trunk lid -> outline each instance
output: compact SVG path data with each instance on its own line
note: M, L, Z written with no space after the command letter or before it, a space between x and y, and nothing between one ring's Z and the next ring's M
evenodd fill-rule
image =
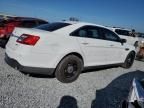
M48 33L48 31L45 31L32 28L33 29L29 28L20 28L16 27L12 33L8 42L6 46L7 47L11 48L12 50L16 50L18 47L23 45L23 44L17 42L17 40L21 35L26 34L35 35L40 37L40 41L44 40L44 38ZM27 46L29 45L24 45L26 46Z

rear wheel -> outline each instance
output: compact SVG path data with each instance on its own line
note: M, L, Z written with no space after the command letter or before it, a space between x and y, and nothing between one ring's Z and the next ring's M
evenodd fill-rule
M57 79L61 82L66 83L70 83L76 80L80 74L82 70L83 66L83 64L82 60L78 57L74 55L69 55L65 57L59 64L56 69L55 75Z
M124 68L130 68L133 64L135 57L135 53L134 52L130 52L126 58L126 59L123 65L121 66Z

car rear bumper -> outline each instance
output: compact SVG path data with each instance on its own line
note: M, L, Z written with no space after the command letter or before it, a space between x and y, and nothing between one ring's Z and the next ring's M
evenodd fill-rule
M49 75L53 75L53 74L55 70L55 68L46 68L34 67L30 67L24 66L19 63L14 59L10 58L6 53L5 56L5 60L7 64L14 68L19 70L20 71L28 73L40 74Z

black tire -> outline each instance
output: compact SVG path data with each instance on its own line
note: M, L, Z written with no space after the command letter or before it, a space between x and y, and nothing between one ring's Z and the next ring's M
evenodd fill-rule
M58 65L55 72L55 75L58 80L63 83L70 83L76 80L79 76L83 68L83 61L78 57L74 55L69 55L65 57Z
M125 61L122 65L123 68L127 68L127 69L131 67L133 64L135 57L135 53L134 52L130 52L127 56Z

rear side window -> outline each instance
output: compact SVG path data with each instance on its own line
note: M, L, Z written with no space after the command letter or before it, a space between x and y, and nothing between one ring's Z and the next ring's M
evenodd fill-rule
M68 23L55 22L57 23L53 23L41 25L37 27L34 28L39 29L52 32L53 31L60 29L69 25L72 25Z
M130 32L126 30L124 30L116 29L115 32L120 35L130 36Z
M86 26L82 27L79 29L70 34L72 36L82 37L93 38L99 39L103 37L100 36L100 32L99 29L101 28L94 26Z

